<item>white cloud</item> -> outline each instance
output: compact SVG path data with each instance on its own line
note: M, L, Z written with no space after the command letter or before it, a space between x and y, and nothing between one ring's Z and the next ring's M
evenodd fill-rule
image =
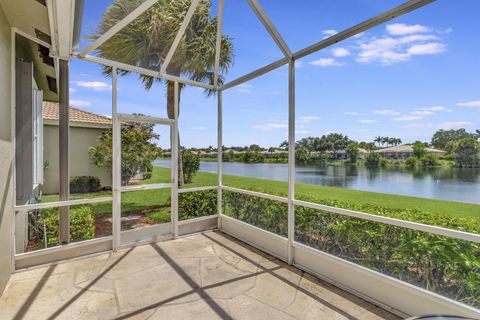
M470 101L460 102L455 105L461 107L476 108L480 108L480 100L473 100L475 101Z
M439 112L450 112L451 110L446 108L442 106L433 106L431 107L417 108L416 110L409 113L410 114L405 114L393 119L395 121L415 121L420 120L426 117L431 116Z
M427 110L421 110L419 111L415 111L411 112L411 115L416 116L424 117L426 116L433 115L434 113L434 112Z
M236 88L236 91L242 93L251 93L252 91L253 86L248 84L242 83L243 84L239 84Z
M299 116L296 122L298 124L304 124L309 123L316 120L320 120L321 118L317 116Z
M442 106L431 106L433 107L429 107L417 108L417 110L425 111L438 112L450 112L453 110L444 107Z
M414 45L407 49L407 54L411 56L412 55L429 55L441 53L446 51L446 47L444 44L437 42L429 42L431 43L420 44Z
M437 125L439 128L440 129L445 129L449 130L450 129L457 129L468 126L471 126L473 123L469 121L448 121L446 122L437 124Z
M403 115L401 116L392 120L397 121L414 121L422 119L422 116L414 115Z
M402 44L408 44L410 43L424 41L439 40L439 37L438 37L434 35L426 35L416 34L418 35L414 35L404 36L399 38L395 38Z
M451 121L453 122L434 123L414 124L410 124L402 127L402 128L409 129L436 129L434 130L442 129L446 130L463 128L467 126L473 125L473 123L468 121Z
M271 131L277 129L288 129L288 123L287 123L283 121L269 121L268 123L256 125L251 128L256 129L263 131Z
M346 115L351 116L357 116L361 115L361 113L353 111L348 111L343 113Z
M345 57L350 55L350 51L344 48L340 47L336 48L335 47L332 51L333 56L336 57Z
M362 119L357 121L360 123L366 124L370 124L377 123L377 121L376 120L368 119Z
M344 65L333 58L320 58L316 60L308 63L315 66L326 67L336 66L340 66Z
M378 110L374 110L373 113L375 114L389 116L393 116L400 115L400 113L394 110L388 109L382 109Z
M108 84L108 83L100 81L78 81L77 84L78 86L94 90L95 91L102 91L109 90L111 89L111 85Z
M322 33L324 35L324 39L332 36L338 33L338 31L333 29L326 29L328 30L323 30Z
M378 62L382 64L389 65L395 63L410 60L413 56L438 54L446 51L446 45L442 42L438 35L443 34L439 31L433 31L429 28L425 26L417 25L394 24L387 26L388 35L378 37L364 38L358 42L357 48L358 52L356 59L357 62L364 63ZM420 32L432 32L429 34L417 34Z
M295 67L298 68L302 68L304 66L304 62L301 60L296 60L295 63Z
M206 130L206 127L200 126L194 126L196 127L192 127L191 130L198 131L202 131Z
M91 106L91 103L88 101L81 100L77 100L73 99L74 100L70 100L70 105L74 107L86 107Z
M362 32L357 34L353 36L351 37L353 38L360 38L364 36L365 34L365 32Z
M411 34L422 33L431 32L430 28L427 27L423 25L417 24L413 25L409 25L402 23L396 23L394 24L390 24L386 26L386 30L389 34L394 35L404 35Z
M467 126L473 125L473 123L468 121L457 121L453 122L446 122L435 125L440 129L448 129L446 130L452 129L456 129L461 128Z
M70 87L69 86L69 91L70 93L74 93L78 91L74 88Z

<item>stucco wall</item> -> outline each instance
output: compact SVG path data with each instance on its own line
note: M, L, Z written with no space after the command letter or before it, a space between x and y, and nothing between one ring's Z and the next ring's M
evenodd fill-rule
M90 162L88 148L96 145L96 138L104 129L77 127L70 127L70 176L94 176L99 177L102 186L112 186L111 171L107 169L97 167ZM59 145L58 126L54 125L44 125L44 131L43 135L44 143L44 161L49 161L49 166L44 172L44 177L43 194L57 194L59 190Z
M7 19L0 5L0 294L2 293L10 277L12 270L12 228L13 206L13 149L11 135L11 46L10 27L7 23Z

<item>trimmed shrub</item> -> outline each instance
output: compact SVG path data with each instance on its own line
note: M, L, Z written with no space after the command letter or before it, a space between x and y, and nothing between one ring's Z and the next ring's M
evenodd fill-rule
M417 164L417 158L415 157L408 157L405 161L405 166L408 168L415 168Z
M430 153L428 153L420 159L420 163L425 167L430 167L438 165L438 157Z
M387 167L389 163L389 160L387 158L383 157L381 157L379 162L379 166L382 167Z
M73 193L85 193L96 192L100 191L101 187L100 180L98 177L92 176L72 176L70 179L70 192Z
M90 205L83 205L78 207L71 207L70 212L70 241L75 242L92 239L95 237L95 220ZM42 209L40 213L42 219L45 225L45 229L48 247L59 245L59 208L52 208L50 209Z
M287 237L288 221L288 208L287 204L268 199L252 196L234 192L222 191L223 201L223 213L234 218L271 232L283 236Z
M204 191L197 191L193 192L179 193L179 202L178 206L179 218L181 220L186 220L194 218L216 214L217 212L217 190L206 190Z
M152 172L144 172L143 174L143 178L144 180L151 179L152 177Z
M381 157L379 153L375 152L369 152L365 157L365 165L369 167L378 167L380 160Z
M198 155L191 152L192 151L184 150L182 153L183 175L185 183L191 183L193 178L196 174L200 167L200 159Z

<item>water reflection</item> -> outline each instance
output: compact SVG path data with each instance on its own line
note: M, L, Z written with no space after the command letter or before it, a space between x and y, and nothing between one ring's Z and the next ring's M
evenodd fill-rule
M359 167L350 165L342 166L314 164L310 165L296 165L296 182L303 183L368 191L437 199L476 203L480 203L480 169L438 168L419 168L415 169L395 168L375 168ZM287 181L288 177L288 164L270 164L266 163L254 164L227 162L223 166L223 174L261 178L274 180ZM201 162L200 171L216 172L216 162ZM169 167L169 161L159 160L155 164L164 167Z

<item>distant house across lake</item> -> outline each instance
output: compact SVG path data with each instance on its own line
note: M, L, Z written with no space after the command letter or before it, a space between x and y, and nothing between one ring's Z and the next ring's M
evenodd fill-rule
M403 160L409 157L413 157L413 149L412 145L408 145L394 146L374 151L381 154L384 157L388 159L394 159ZM446 154L446 151L441 150L432 148L425 148L426 152L438 156L442 156Z

